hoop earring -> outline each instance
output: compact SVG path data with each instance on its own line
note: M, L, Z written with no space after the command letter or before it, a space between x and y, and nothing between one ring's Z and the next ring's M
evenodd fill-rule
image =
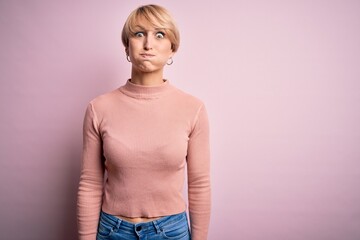
M127 55L126 58L128 62L131 62L129 55Z
M167 60L166 64L168 65L172 65L173 63L173 59L171 58L168 59L172 61L168 62Z

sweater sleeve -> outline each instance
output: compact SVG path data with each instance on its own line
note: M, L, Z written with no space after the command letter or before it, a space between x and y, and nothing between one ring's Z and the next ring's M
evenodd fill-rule
M206 108L203 104L198 112L196 121L190 136L188 144L187 160L188 182L188 192L189 210L191 230L191 236L192 240L206 240L207 238L209 225L210 221L211 201L210 169L210 161L209 126Z
M83 123L83 146L82 159L81 172L78 190L77 211L78 226L79 240L95 240L96 237L102 201L103 189L104 167L102 159L102 142L97 118L92 103L90 102L86 110L86 111Z

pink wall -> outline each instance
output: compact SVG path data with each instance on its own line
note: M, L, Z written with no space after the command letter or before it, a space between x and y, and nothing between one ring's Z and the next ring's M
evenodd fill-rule
M360 1L326 1L192 1L181 1L156 1L169 9L177 20L182 36L182 43L172 66L166 68L166 76L174 85L206 101L211 123L213 206L210 240L339 240L360 240L360 52ZM82 138L82 122L86 104L93 97L122 85L129 76L130 66L126 60L120 38L122 25L129 12L143 2L130 0L84 1L9 1L0 1L0 65L1 77L0 108L1 112L0 191L0 239L12 240L53 240L76 239L76 194L79 175Z

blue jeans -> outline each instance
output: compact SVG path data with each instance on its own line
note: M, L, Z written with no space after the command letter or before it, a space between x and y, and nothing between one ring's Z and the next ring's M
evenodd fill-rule
M132 223L119 218L105 212L101 211L100 219L98 229L97 236L97 240L118 240L122 239L131 240L162 240L166 239L177 240L191 240L187 216L186 212L181 213L162 217L156 220L148 222Z

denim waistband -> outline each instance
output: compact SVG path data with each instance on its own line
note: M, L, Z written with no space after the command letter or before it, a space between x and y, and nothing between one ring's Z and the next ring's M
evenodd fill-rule
M187 216L186 211L176 214L162 217L158 219L151 221L146 222L132 223L120 218L102 211L101 212L101 218L102 218L110 224L117 227L118 228L122 228L132 232L132 231L136 231L136 229L142 229L143 231L150 230L154 230L159 233L164 225L169 226L170 226L184 220L187 221Z

